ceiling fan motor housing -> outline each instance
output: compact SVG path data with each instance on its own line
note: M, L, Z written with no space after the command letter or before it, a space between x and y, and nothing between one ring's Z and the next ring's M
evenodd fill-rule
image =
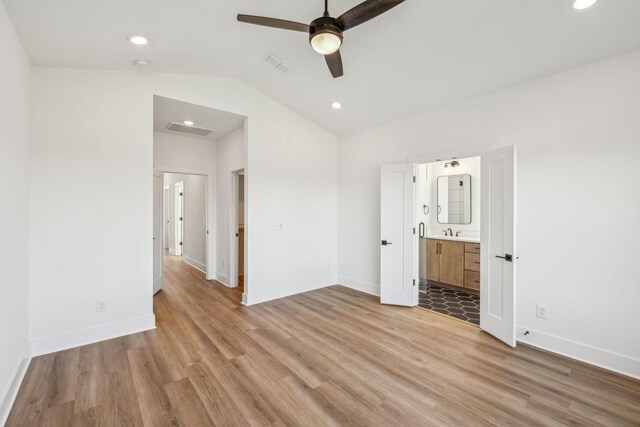
M343 38L343 30L338 24L336 19L331 17L322 17L315 19L310 25L309 38L310 44L315 36L322 34L332 34L338 37L342 44Z

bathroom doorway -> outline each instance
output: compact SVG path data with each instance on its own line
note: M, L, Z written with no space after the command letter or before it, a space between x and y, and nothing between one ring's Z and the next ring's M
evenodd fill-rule
M411 307L420 306L420 278L423 278L425 297L431 291L442 290L441 295L434 295L439 308L448 309L446 315L460 314L461 299L454 292L464 292L462 297L471 299L479 292L479 327L512 347L516 345L516 308L517 226L516 197L517 147L509 146L498 149L471 149L464 152L426 155L409 158L407 163L382 165L380 191L381 208L380 223L380 302L384 304ZM481 192L478 203L462 204L460 198L468 196L471 201L473 174L459 172L463 161L471 161L474 156L480 156ZM439 163L442 168L456 170L441 176L433 164L429 191L424 190L430 163ZM474 235L474 230L463 228L473 222L474 211L479 215L480 231ZM444 293L452 297L450 304L445 304ZM438 197L438 190L442 196L442 201Z
M481 192L481 157L455 158L417 165L417 216L419 240L419 287L418 306L442 314L476 325L480 324L480 302Z

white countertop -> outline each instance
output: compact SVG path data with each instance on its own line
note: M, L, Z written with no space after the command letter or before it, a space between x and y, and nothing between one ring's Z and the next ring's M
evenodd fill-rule
M444 236L444 234L434 234L430 235L427 235L426 239L434 239L443 240L456 241L470 243L480 243L480 238L476 237L466 236L461 236L457 237L453 236Z

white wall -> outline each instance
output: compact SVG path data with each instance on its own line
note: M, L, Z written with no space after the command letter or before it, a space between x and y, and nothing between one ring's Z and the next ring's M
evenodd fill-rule
M34 68L32 72L33 134L30 219L32 227L31 239L32 333L36 352L50 351L153 326L152 301L152 234L153 94L247 116L248 124L245 146L249 233L247 274L251 277L249 304L334 283L337 272L335 257L337 242L337 138L262 94L235 80L214 77L73 69ZM302 216L297 211L298 183L310 183L309 194L315 194L311 205ZM296 232L307 229L314 224L311 247L296 245ZM95 299L108 300L108 311L96 314ZM279 221L285 225L281 231L273 231L273 224ZM300 252L308 248L317 250L315 254ZM300 163L312 165L302 170Z
M29 294L28 279L28 200L27 157L29 137L29 99L30 65L5 11L3 4L0 3L0 181L3 185L2 206L0 210L0 223L3 229L0 249L0 426L4 422L17 389L11 387L15 376L19 374L20 366L27 354L28 338L28 298Z
M175 213L175 183L183 182L183 260L188 263L201 270L206 272L206 232L207 228L206 217L206 210L207 178L202 175L165 173L164 178L164 186L169 185L171 189L171 212ZM170 227L172 239L175 239L175 214L170 217Z
M231 259L229 250L231 215L231 173L245 168L246 155L245 150L245 128L243 127L229 134L217 142L217 160L216 187L217 191L216 210L216 234L217 238L216 245L217 256L216 261L216 279L229 287L231 283L230 274L230 265Z
M525 339L531 343L640 377L640 335L634 328L640 321L640 262L640 227L635 220L640 217L640 167L640 52L635 52L364 131L340 138L340 187L339 243L341 283L372 292L379 293L379 181L381 163L407 162L409 157L490 145L496 147L518 144L518 256L517 323L532 332ZM536 303L549 305L549 320L536 318ZM611 192L608 179L603 179L603 171L616 177L617 189ZM613 215L622 220L611 222Z
M153 147L154 167L156 171L179 172L187 172L203 174L207 176L206 184L207 198L206 214L210 232L209 239L205 239L208 246L206 253L209 260L209 265L214 266L216 257L215 231L216 211L215 207L216 199L215 183L216 169L216 142L192 137L154 132L153 137ZM207 272L207 278L213 278L213 272ZM203 261L198 258L197 262L207 265L206 259Z

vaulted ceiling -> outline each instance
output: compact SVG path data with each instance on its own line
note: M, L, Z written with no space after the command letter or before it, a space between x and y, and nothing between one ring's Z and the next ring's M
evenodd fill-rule
M601 0L591 9L580 11L573 10L570 0L409 0L387 13L346 33L342 51L346 76L333 80L321 56L311 50L306 34L236 23L236 14L241 13L269 16L307 23L322 14L323 0L116 0L100 1L78 0L3 0L33 65L131 70L136 59L147 59L149 71L236 77L339 135L399 118L640 48L640 0ZM358 4L359 0L329 0L329 10L336 16ZM284 74L263 61L268 54L276 54L290 70ZM142 47L131 45L127 39L130 34L143 34L149 38L149 44ZM331 108L332 101L340 101L344 106L339 112Z

